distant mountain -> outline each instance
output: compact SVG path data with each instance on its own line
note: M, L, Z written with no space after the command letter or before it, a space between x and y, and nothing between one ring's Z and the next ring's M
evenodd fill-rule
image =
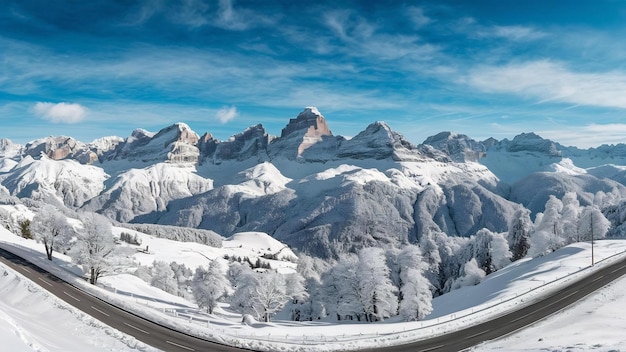
M0 194L98 212L121 222L173 225L211 230L225 236L244 231L263 231L295 248L326 258L367 246L394 248L416 242L425 233L441 232L451 236L471 236L483 227L498 232L507 231L513 213L523 205L535 213L542 210L548 195L576 191L584 205L595 192L602 191L616 199L626 196L626 169L611 164L626 165L626 145L606 146L585 150L563 146L532 133L521 134L512 139L476 141L466 135L444 132L428 138L423 144L415 145L383 122L374 122L351 139L333 135L326 119L316 108L308 107L287 123L280 136L270 136L261 124L255 125L225 141L216 140L209 132L201 136L180 122L155 133L137 129L128 138L105 137L86 144L69 137L46 137L21 146L0 139Z

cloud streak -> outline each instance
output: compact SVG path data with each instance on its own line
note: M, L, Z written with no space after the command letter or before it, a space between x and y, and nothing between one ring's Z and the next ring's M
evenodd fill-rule
M542 60L498 66L484 66L473 69L462 81L471 86L489 93L502 93L518 95L542 103L552 101L598 107L626 109L626 75L620 72L602 72L598 73L574 72L568 69L565 64L548 60Z
M32 110L37 117L47 120L53 123L74 124L82 122L87 113L87 109L80 104L63 102L59 103L42 102L38 102L33 106Z

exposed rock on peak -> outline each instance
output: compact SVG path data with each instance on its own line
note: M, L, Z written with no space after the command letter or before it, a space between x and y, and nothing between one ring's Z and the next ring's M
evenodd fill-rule
M281 131L281 138L283 138L294 132L305 130L305 135L311 137L332 136L332 132L330 131L322 114L314 107L307 107L294 119L290 119L288 125Z
M136 129L126 141L115 157L124 159L135 160L139 160L144 162L157 161L167 161L175 163L185 163L190 162L194 163L198 161L199 151L197 147L200 137L184 123L177 123L159 131L158 133L154 134L142 129Z
M97 155L90 150L87 145L78 141L71 137L61 136L50 136L45 138L36 140L29 143L25 146L24 153L34 158L39 158L42 154L54 160L73 159L78 161L83 164L90 164L97 160Z
M378 121L371 124L363 131L353 138L343 143L337 156L340 158L346 157L356 159L366 159L370 158L377 159L391 158L395 160L412 160L421 159L419 150L400 134L392 130L385 122Z
M466 135L449 132L442 132L438 134L427 138L424 143L442 151L448 155L452 160L458 162L473 161L477 161L485 155L486 148L483 144L472 139Z
M282 131L280 137L275 145L276 152L282 154L286 153L289 158L295 157L310 160L318 160L329 159L323 155L334 152L338 143L338 139L332 135L324 117L315 107L306 107L295 119L291 119L287 125ZM313 147L313 145L318 152L307 150ZM293 155L294 148L297 152ZM308 156L304 154L307 151Z
M218 163L223 160L244 160L254 156L259 156L261 160L265 154L271 138L267 133L265 128L260 124L248 128L243 132L233 136L226 141L220 142L209 135L204 135L200 143L200 148L205 156L214 163Z
M559 145L547 139L545 139L536 134L531 132L532 133L523 133L514 137L512 141L504 140L502 142L506 147L507 151L511 152L526 151L530 151L544 153L550 156L558 157L562 156L562 152L559 149Z

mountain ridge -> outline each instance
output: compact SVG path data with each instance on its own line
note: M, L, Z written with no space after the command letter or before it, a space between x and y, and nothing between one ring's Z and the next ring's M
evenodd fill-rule
M524 206L534 214L541 211L548 194L561 196L566 192L578 192L581 204L588 204L599 190L614 199L626 197L626 170L604 166L607 161L626 164L626 145L585 150L563 146L532 133L524 133L512 139L476 141L463 134L443 132L428 138L417 146L382 121L373 122L351 139L333 135L324 116L316 108L308 107L287 123L280 136L270 136L261 124L254 125L224 141L218 140L207 132L201 136L180 122L154 132L136 128L128 138L106 137L84 144L69 137L47 137L20 147L7 140L0 141L0 190L10 196L47 202L79 210L95 211L121 222L162 224L211 230L226 236L243 231L263 231L300 250L324 257L332 257L367 246L399 248L433 232L462 237L471 236L482 228L503 233L516 210Z

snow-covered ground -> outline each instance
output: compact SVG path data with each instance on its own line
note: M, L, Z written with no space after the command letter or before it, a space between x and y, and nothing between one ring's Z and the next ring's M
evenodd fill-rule
M435 299L433 305L435 310L427 319L420 322L400 322L395 319L376 324L356 323L275 321L271 323L242 324L240 315L230 312L227 306L222 306L211 316L198 311L193 303L155 289L128 274L111 275L102 279L107 289L92 287L80 279L72 279L72 266L64 256L55 254L55 265L44 260L43 245L16 236L0 228L0 246L17 248L19 254L41 265L48 265L53 272L97 295L158 322L213 340L259 350L306 351L328 351L337 349L379 347L408 342L454 330L483 321L503 312L537 300L572 280L590 273L590 244L584 243L571 245L539 259L519 261L487 277L480 285L462 288ZM30 287L37 287L9 269L0 268L9 274L0 277L0 322L0 338L16 346L11 351L55 351L61 343L58 339L74 340L61 324L46 325L46 331L41 331L41 325L29 325L27 321L43 321L57 310L80 318L64 320L77 325L77 329L97 330L112 340L97 340L95 347L63 350L130 350L136 346L127 342L131 338L119 333L109 333L81 313L59 303L39 288L34 294L39 295L34 305ZM587 343L578 350L588 350L601 343L603 350L624 348L623 323L618 314L626 305L626 299L621 288L626 282L622 280L592 296L574 308L553 316L533 328L510 336L506 339L479 347L486 350L503 349L510 350L512 341L519 350L538 350L545 347L566 350L578 343ZM149 248L157 260L173 258L190 266L198 265L198 257L186 252L180 243L154 239ZM597 241L595 251L598 268L622 257L626 247L626 240ZM225 247L243 248L252 242L245 233L223 243ZM23 304L35 306L20 320L16 310ZM255 235L262 246L273 246L261 235ZM607 329L605 319L615 323L615 329ZM601 327L602 332L594 334L592 326ZM548 334L545 325L555 327ZM20 277L22 284L13 284ZM589 323L583 324L585 318Z
M25 278L0 262L0 336L1 345L0 350L15 352L38 351L36 352L73 351L79 352L86 351L98 352L113 351L159 351L132 338L104 324L55 297L36 284Z

